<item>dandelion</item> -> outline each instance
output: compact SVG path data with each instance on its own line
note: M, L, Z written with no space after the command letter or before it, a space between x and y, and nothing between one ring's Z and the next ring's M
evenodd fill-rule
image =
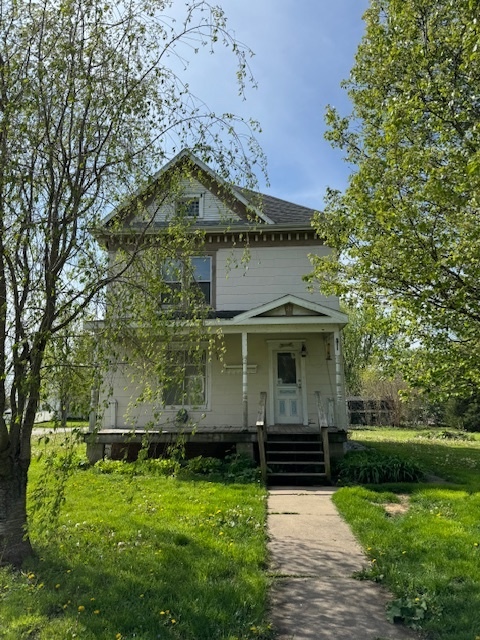
M93 597L91 598L90 599L91 602L95 601L95 598Z
M176 620L175 619L171 619L171 623L174 624L176 624Z
M59 589L60 588L60 584L58 583L55 585L55 589Z
M95 609L93 613L96 615L98 615L100 612L98 609L96 611Z
M160 615L163 615L161 616L165 615L165 611L160 611Z
M81 612L85 611L85 606L81 605L78 606L78 611Z

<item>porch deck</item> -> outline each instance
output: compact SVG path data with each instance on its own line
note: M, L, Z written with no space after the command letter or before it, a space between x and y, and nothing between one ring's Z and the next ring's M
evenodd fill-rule
M257 429L254 425L247 428L231 426L200 426L192 430L185 428L180 428L174 425L165 425L160 428L148 430L141 428L117 428L103 429L85 434L85 439L90 442L107 443L141 442L147 434L149 442L170 442L173 436L181 435L189 440L195 440L199 442L208 442L215 441L236 442L240 441L257 442ZM319 434L319 427L314 425L283 424L268 426L267 433L276 435L289 434Z
M222 427L201 426L192 431L187 428L180 428L174 425L162 425L161 428L146 431L142 428L118 428L102 429L96 432L89 432L84 434L84 439L87 444L87 456L92 463L105 457L111 455L112 450L132 445L139 448L147 436L148 444L154 448L156 444L161 447L170 445L180 436L195 450L202 451L202 445L207 450L213 446L224 447L228 449L235 446L237 451L249 452L256 457L254 452L258 450L258 441L257 428L251 425L247 428L230 426ZM304 436L320 435L319 427L315 425L284 424L267 426L267 434L274 436L296 436L300 439ZM346 440L346 432L333 427L329 427L329 436L331 455L335 457L343 456L343 444Z

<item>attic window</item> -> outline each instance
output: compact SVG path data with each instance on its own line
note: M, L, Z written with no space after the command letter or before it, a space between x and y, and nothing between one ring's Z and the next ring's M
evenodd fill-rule
M177 200L176 205L176 211L178 215L184 216L188 218L199 218L203 217L203 200L202 196L197 196L193 196L183 197Z

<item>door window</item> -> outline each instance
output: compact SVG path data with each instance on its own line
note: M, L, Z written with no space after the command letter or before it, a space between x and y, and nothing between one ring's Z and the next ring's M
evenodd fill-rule
M295 354L288 352L281 352L277 354L277 378L279 384L297 384L296 363Z

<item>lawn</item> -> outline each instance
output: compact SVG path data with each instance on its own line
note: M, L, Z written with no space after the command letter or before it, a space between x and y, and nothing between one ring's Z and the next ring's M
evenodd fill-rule
M180 639L185 640L242 640L271 637L265 618L269 583L266 574L265 490L256 482L244 483L166 477L147 473L100 473L94 468L80 468L76 466L66 485L65 500L58 522L41 519L42 511L33 514L31 536L38 556L26 564L22 572L15 574L6 569L0 570L0 605L2 612L0 638L7 640L30 638L41 640L93 639L126 640ZM32 463L31 484L47 500L45 468L42 460ZM83 454L75 450L75 462Z
M480 440L478 436L471 440L450 440L431 437L431 430L378 429L354 430L351 439L370 447L412 459L422 466L427 474L427 482L414 484L344 487L335 494L334 501L367 551L371 565L359 578L372 579L387 585L397 598L389 613L423 631L427 637L436 640L474 640L480 636Z

